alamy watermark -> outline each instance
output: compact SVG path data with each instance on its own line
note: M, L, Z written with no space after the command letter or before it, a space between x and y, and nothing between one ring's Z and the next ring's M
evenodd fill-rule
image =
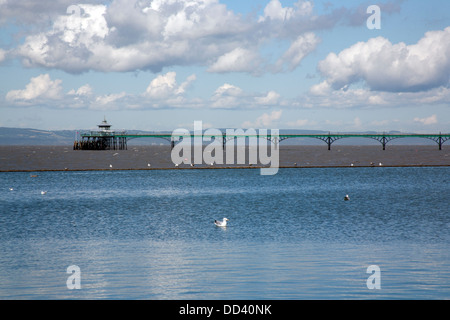
M221 164L233 165L246 163L246 150L245 146L248 141L248 163L268 166L260 169L261 175L274 175L278 172L279 166L279 153L278 142L279 144L279 129L271 129L270 132L266 129L259 129L258 131L254 129L226 129L225 132L217 129L209 128L204 131L202 121L194 121L194 131L192 136L188 129L179 128L172 132L172 142L179 141L173 147L171 155L172 162L177 166L183 164L199 165L204 163L208 165ZM235 154L235 141L237 141L237 151ZM210 142L209 144L204 147L204 142ZM270 155L268 151L270 143ZM192 159L192 151L193 153L193 162Z
M367 9L367 14L371 14L368 18L366 22L366 24L367 28L371 30L376 29L381 29L381 10L379 6L377 5L370 5Z
M69 290L77 289L81 289L81 272L80 268L76 265L71 265L66 270L68 274L70 274L66 282L66 285Z
M371 274L368 278L366 282L367 288L371 290L376 289L381 289L381 270L379 266L375 265L370 265L367 269L366 273Z

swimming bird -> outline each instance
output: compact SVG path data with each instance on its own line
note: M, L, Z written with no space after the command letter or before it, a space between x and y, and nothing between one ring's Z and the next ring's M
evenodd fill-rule
M226 227L227 223L228 220L229 222L229 219L225 218L224 217L222 221L215 220L214 222L216 226L222 227Z
M348 193L344 198L344 201L346 201L350 200Z
M10 192L11 191L15 190L13 188L9 188Z
M45 195L47 192L48 191L41 191L41 195Z

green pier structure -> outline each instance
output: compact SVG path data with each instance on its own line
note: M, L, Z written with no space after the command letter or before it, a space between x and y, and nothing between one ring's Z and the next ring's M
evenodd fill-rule
M341 133L315 134L284 134L280 133L272 136L269 129L267 134L250 133L246 134L243 130L240 131L244 133L238 133L229 135L225 132L222 132L222 136L204 134L187 136L190 138L208 138L208 142L214 139L218 139L222 141L223 149L228 141L238 138L250 138L265 139L277 145L282 141L293 138L314 138L324 141L327 145L329 150L331 150L331 146L335 141L346 138L366 138L373 139L381 143L384 151L389 142L395 139L404 138L422 138L431 140L437 143L440 151L442 146L446 141L450 140L450 134L408 134L398 133L394 134L380 133L365 133L361 134L355 133ZM171 148L174 148L175 144L184 138L186 138L186 134L166 133L134 134L127 134L126 131L117 131L111 130L111 125L105 120L98 126L100 130L84 132L80 134L80 138L74 142L74 150L127 150L127 141L131 139L142 138L159 138L170 142Z

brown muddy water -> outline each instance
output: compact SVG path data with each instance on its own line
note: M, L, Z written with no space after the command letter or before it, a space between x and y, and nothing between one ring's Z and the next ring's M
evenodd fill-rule
M138 170L194 168L228 168L249 167L247 152L245 164L239 164L236 159L233 163L223 164L198 164L193 167L188 164L181 164L176 168L171 158L171 150L169 146L129 146L127 150L89 151L74 151L70 146L0 146L0 171L35 171L58 170ZM279 146L279 167L331 167L352 166L357 167L380 166L450 166L450 146L444 145L440 151L437 145L422 145L416 146L396 145L388 146L383 151L381 145L363 146L333 145L330 151L326 146ZM252 167L261 167L260 163L250 165ZM195 155L192 151L192 163Z

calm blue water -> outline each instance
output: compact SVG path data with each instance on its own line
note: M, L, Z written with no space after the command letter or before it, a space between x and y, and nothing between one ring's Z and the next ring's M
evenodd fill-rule
M450 299L450 168L337 168L281 169L276 176L260 176L257 169L74 172L40 172L34 178L28 173L0 173L0 299ZM70 275L65 270L73 264L80 268L81 289L69 290L65 283ZM370 275L366 272L369 265L379 265L381 289L368 290L366 281ZM225 217L230 219L227 229L215 227L213 221ZM351 201L342 201L347 193Z

